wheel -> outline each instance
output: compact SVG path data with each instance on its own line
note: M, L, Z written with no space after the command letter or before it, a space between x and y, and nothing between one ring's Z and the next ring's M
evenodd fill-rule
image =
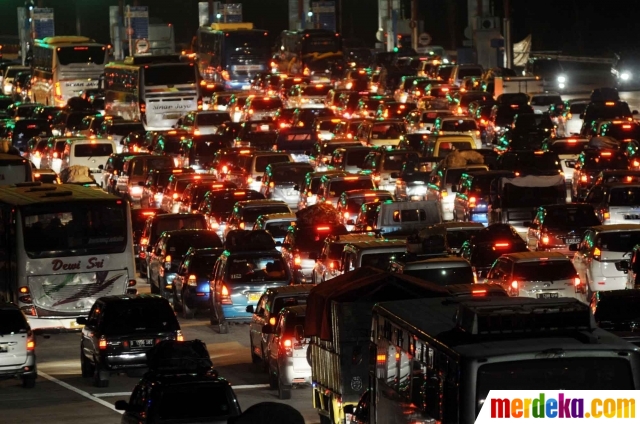
M278 395L279 399L284 399L282 400L291 399L291 386L287 386L283 384L280 378L279 373L277 377L278 387Z
M22 382L23 388L34 388L35 386L36 377L34 376L26 376L22 377Z
M81 348L81 352L80 356L81 368L82 377L87 378L91 377L94 375L95 369L94 365L88 361L85 355L84 354L82 346Z
M178 312L184 311L183 310L182 303L178 300L177 293L175 289L176 288L173 288L172 293L172 301L173 309Z
M228 334L229 332L229 324L226 322L222 322L224 323L219 324L219 333L222 334Z
M109 386L109 372L105 370L102 370L99 365L96 365L95 368L94 372L93 379L94 386L101 388L104 388Z
M185 298L183 294L181 304L182 314L183 318L188 319L193 319L195 314L195 310L189 307L185 301Z

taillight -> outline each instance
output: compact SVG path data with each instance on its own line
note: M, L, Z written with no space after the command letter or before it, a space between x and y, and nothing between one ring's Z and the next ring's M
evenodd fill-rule
M284 350L286 355L288 356L292 356L293 352L293 348L292 350L293 344L292 339L283 339L281 343L282 347Z
M176 341L183 342L184 340L184 336L181 330L177 330L176 335Z
M244 230L245 228L245 224L246 223L242 222L239 224L239 228Z
M604 208L603 210L602 208L602 213L603 221L605 220L609 220L610 218L610 213L608 209L609 208Z
M588 182L588 176L586 175L581 175L580 180L582 182Z
M150 240L146 237L142 237L140 243L142 245L147 245L149 241Z
M601 258L601 251L600 249L596 247L593 251L593 259L598 260L598 262Z
M350 213L348 212L344 212L344 218L348 219L350 217Z
M575 277L574 280L574 286L578 287L579 285L580 287L581 281L579 277Z
M173 199L176 200L177 200L179 196L178 193L173 193L172 196Z
M187 285L190 286L194 287L197 286L197 282L196 275L189 275L187 282Z
M477 199L476 197L472 196L468 198L469 204L470 207L475 207L475 206Z
M294 257L294 265L299 266L301 265L301 259L299 255L297 253Z
M518 289L519 284L518 281L515 280L511 282L511 288L513 291L517 291Z
M27 341L26 346L27 351L34 351L35 349L35 339L32 333L30 332L29 332L27 337Z
M543 235L541 239L543 245L544 244L549 244L550 240L549 236L545 235Z
M145 114L146 112L146 106L145 102L140 102L140 112L141 114Z
M99 340L98 346L100 350L106 350L107 348L107 340L106 340L103 335Z
M224 284L221 289L221 304L229 305L233 304L228 289Z

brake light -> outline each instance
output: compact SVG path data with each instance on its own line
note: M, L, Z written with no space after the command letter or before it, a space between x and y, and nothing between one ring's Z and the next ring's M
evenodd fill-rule
M484 296L487 294L487 290L485 289L478 289L476 290L472 290L472 296Z
M600 260L601 256L601 251L600 249L596 247L593 252L593 258L596 260Z
M30 331L27 338L27 342L26 347L27 351L34 351L35 349L35 340L31 332Z
M146 112L146 104L143 102L141 102L139 108L140 106L140 112L141 114L145 114Z
M301 264L301 259L299 255L297 253L294 257L294 265L296 266L300 266Z
M184 340L184 336L181 330L177 330L176 337L176 341L183 342Z
M458 106L457 111L458 114L462 114L463 110L462 111L462 107Z
M469 198L469 202L471 207L474 207L477 200L476 197L472 196L470 197Z
M518 283L519 285L518 281L515 280L511 282L511 288L512 288L517 290L518 288Z
M508 247L511 245L508 243L498 243L494 244L494 247Z
M578 287L581 283L581 281L579 277L575 277L574 280L574 286Z
M603 214L603 219L606 220L610 219L610 212L608 211L604 211Z
M612 155L612 153L610 152L602 152L601 151L600 156L607 156L607 157Z
M632 166L636 167L640 167L640 161L636 160L635 159L632 163Z
M283 342L283 346L286 347L290 347L292 346L292 342L291 339L284 339Z
M586 175L581 175L580 180L582 182L587 182L588 180L588 176Z
M142 237L144 238L141 238L140 244L143 245L147 245L149 241L150 240L146 237Z
M248 178L247 176L247 184L249 184L253 183L253 179L250 175Z
M172 259L171 255L167 255L165 258L165 263L170 263Z
M293 352L292 349L293 343L291 339L285 339L283 340L282 341L282 346L287 356L292 356Z
M233 304L231 299L230 296L228 288L227 288L224 284L221 289L221 304L229 305Z
M384 354L378 354L376 357L376 362L379 363L385 363L386 361L386 355Z
M549 238L547 235L544 235L541 240L543 244L549 244L550 239Z
M179 196L178 193L174 193L173 192L172 197L174 200L178 199Z
M99 345L98 345L100 350L106 350L107 346L107 342L104 336L99 339Z
M631 129L632 127L633 126L626 124L628 125L622 125L622 128L625 129Z
M349 212L344 212L344 214L343 214L345 218L349 218L350 215Z
M329 231L330 229L330 227L326 226L321 226L316 228L318 229L316 230L321 231Z
M608 106L614 106L615 104L615 102L609 101L610 102L605 102L605 105Z

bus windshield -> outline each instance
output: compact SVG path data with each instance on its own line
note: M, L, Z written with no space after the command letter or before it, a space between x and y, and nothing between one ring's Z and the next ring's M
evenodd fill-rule
M94 64L101 65L105 64L106 56L105 47L101 46L72 46L68 47L63 47L57 48L58 61L60 65L79 64Z
M328 35L312 35L303 39L301 45L302 43L302 53L319 52L339 52L341 48L340 38L336 36L332 36L327 34Z
M22 211L24 231L24 247L28 256L32 258L67 257L87 254L110 253L120 253L125 250L127 242L127 222L125 206L122 201L110 201L76 203L64 202L24 206Z
M195 84L196 78L195 68L191 64L185 63L181 63L177 64L167 64L159 66L151 66L144 69L144 80L146 86L168 85L191 84Z

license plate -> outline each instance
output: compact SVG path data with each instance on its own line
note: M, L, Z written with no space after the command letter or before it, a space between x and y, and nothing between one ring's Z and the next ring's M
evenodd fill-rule
M581 240L578 238L574 238L572 239L565 239L565 243L568 244L579 244Z
M542 299L555 298L559 298L558 293L539 293L541 294L537 294L537 298Z
M132 340L131 343L131 347L149 347L154 345L154 340L152 339L144 339L140 340Z
M7 353L8 351L8 345L0 345L0 353Z
M261 296L261 293L249 293L248 296L248 300L250 303L254 302L258 302Z

